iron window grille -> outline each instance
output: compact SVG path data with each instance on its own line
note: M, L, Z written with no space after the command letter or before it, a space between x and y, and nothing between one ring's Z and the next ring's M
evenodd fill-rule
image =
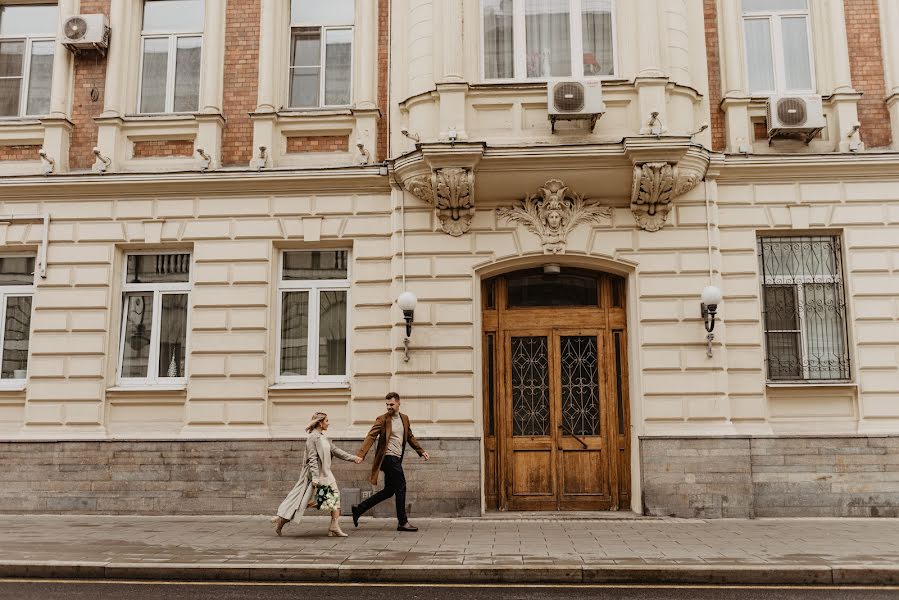
M769 381L816 381L849 380L850 367L840 240L835 236L787 236L781 237L758 237L758 246L766 351L766 367Z

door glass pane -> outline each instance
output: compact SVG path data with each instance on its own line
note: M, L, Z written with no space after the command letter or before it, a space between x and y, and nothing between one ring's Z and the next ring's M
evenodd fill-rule
M295 24L336 25L349 25L354 23L355 0L291 0L291 22Z
M788 90L810 90L812 86L808 32L806 17L790 17L781 19L783 43L785 83Z
M166 111L166 94L169 38L152 38L144 40L141 86L140 113L161 113Z
M347 278L347 272L348 250L333 250L331 251L300 251L284 253L282 279L287 280L312 280L335 279L341 280Z
M837 285L832 283L804 284L805 339L806 343L809 379L845 379L849 377L848 353L845 344L845 334L846 328L843 316L842 295Z
M511 387L513 422L513 436L546 436L550 434L550 416L548 370L548 353L547 338L542 336L532 337L511 337Z
M513 42L513 3L507 0L483 0L484 56L484 76L488 79L510 78L514 77Z
M125 309L126 313L121 376L125 378L143 378L148 376L149 357L150 353L153 313L153 293L149 292L125 293Z
M8 5L0 6L0 36L52 36L56 34L59 23L57 5L55 3L42 5Z
M158 364L158 376L173 378L185 376L185 357L187 322L187 294L163 294L161 301L162 307L160 337L160 346Z
M143 31L148 32L202 32L204 17L204 0L145 0L143 15Z
M583 57L584 75L591 76L612 75L614 71L612 25L612 0L582 0Z
M527 77L541 78L546 77L562 77L571 75L571 57L569 0L526 0L525 11L525 31L527 50Z
M544 274L541 270L508 276L508 304L510 308L521 307L562 306L598 306L597 278L572 273L552 274Z
M346 29L341 30L330 30L326 32L324 99L324 105L350 105L352 43L353 31Z
M746 19L744 23L745 29L745 38L747 58L747 74L749 91L771 91L775 89L774 72L769 19Z
M32 299L29 295L19 297L8 297L7 301L4 328L4 337L2 361L2 372L0 376L4 379L24 379L26 375L28 356L30 323Z
M50 93L53 61L56 43L52 41L32 42L31 61L27 94L26 115L44 115L49 113L50 103Z
M346 374L346 366L347 342L346 337L347 321L347 291L321 291L319 295L320 308L319 323L319 375L327 375L338 376Z
M198 37L178 38L176 54L174 102L173 108L174 112L192 112L198 110L202 38Z
M281 325L281 347L280 372L282 376L305 376L307 372L308 342L308 292L282 292Z
M563 435L595 436L600 434L599 411L600 396L599 391L597 338L593 336L562 336L560 340L561 388L561 405L563 428Z

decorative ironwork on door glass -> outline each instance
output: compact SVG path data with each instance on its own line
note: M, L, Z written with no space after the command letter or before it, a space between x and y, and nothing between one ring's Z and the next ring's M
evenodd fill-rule
M830 236L790 236L786 237L760 237L758 242L766 347L766 361L769 380L840 380L850 378L850 362L848 350L843 278L839 237Z
M513 424L513 436L549 436L550 426L550 415L548 375L549 371L547 338L543 336L511 337L511 381Z
M596 336L562 336L560 342L561 380L561 406L564 431L575 435L594 436L600 434L599 404L598 361L597 340Z

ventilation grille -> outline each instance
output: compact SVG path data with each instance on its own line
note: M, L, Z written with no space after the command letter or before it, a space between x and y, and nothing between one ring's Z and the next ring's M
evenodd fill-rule
M585 102L585 91L582 84L575 82L561 82L554 87L553 94L553 103L556 110L560 112L579 112L583 110Z
M87 23L82 17L72 17L66 21L64 28L65 37L69 40L76 41L83 38L87 31Z
M804 125L807 120L807 110L806 103L802 98L786 97L779 100L776 107L778 119L783 126L794 127L798 127Z

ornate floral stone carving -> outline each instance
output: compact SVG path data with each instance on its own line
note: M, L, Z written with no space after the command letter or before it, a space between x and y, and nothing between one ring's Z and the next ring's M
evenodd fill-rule
M517 206L497 208L498 216L522 225L540 238L546 254L559 254L565 252L568 234L579 224L607 221L611 218L612 211L610 207L588 202L581 196L572 192L560 180L550 180L534 194L526 196Z
M671 204L674 199L696 187L702 178L702 173L696 169L684 168L665 162L651 162L635 166L631 203L631 209L639 226L648 231L658 231L664 226L671 209Z
M474 175L472 170L463 168L450 167L436 169L429 175L420 175L409 179L405 184L406 189L418 198L435 206L436 213L443 231L453 236L460 236L470 229L471 221L475 213L474 200Z

